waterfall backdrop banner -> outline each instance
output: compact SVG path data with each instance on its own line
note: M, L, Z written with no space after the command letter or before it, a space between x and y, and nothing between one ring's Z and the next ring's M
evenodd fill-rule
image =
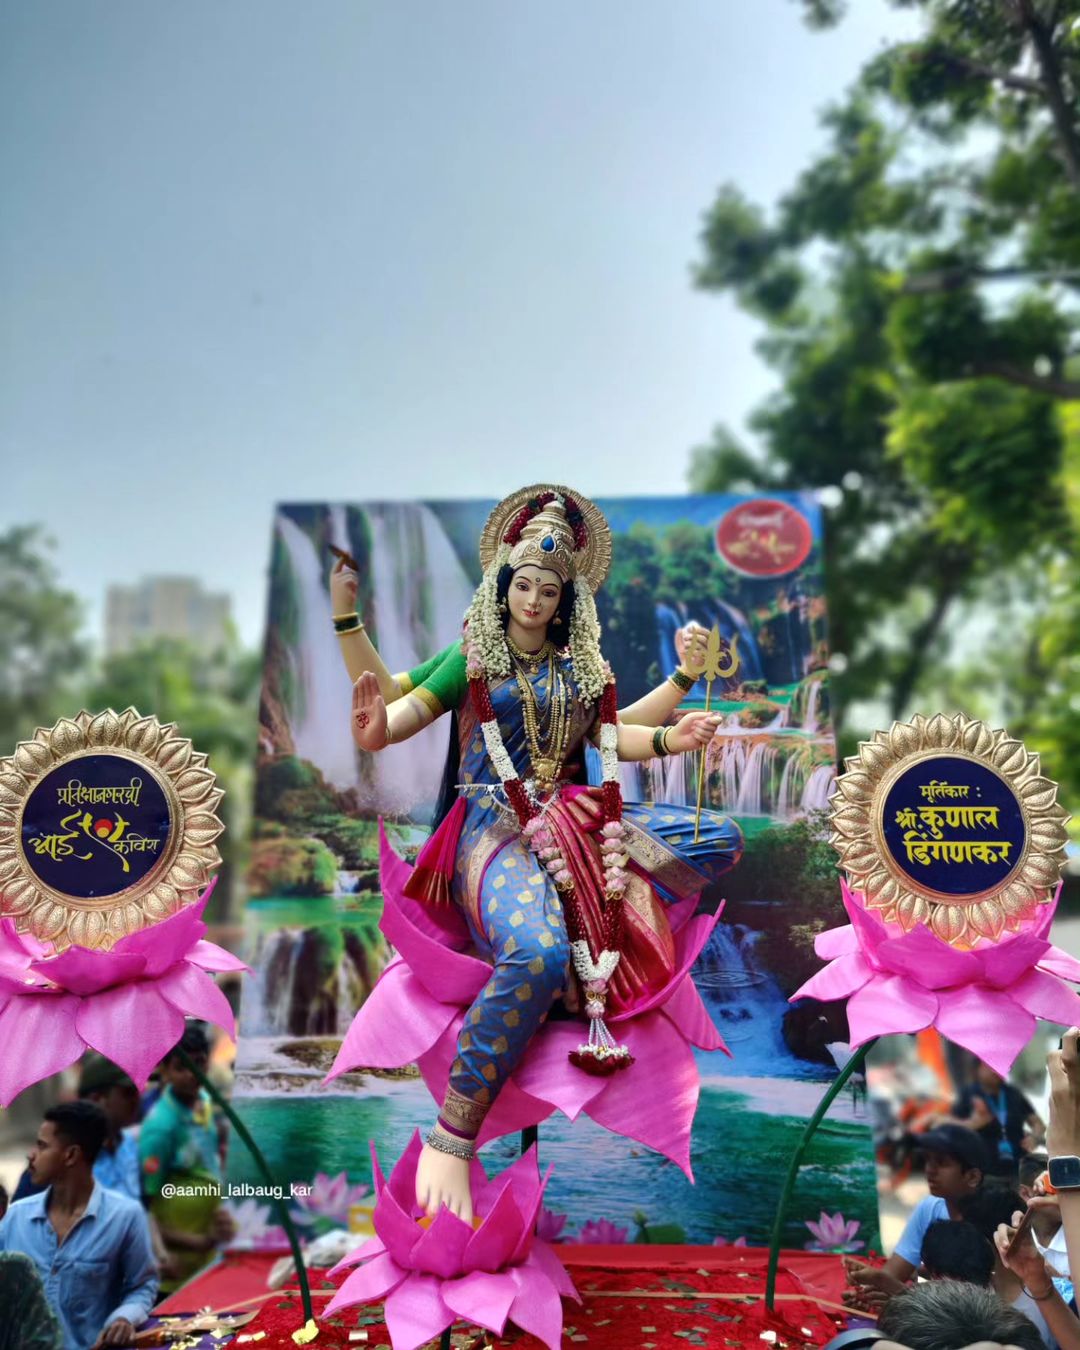
M737 818L746 838L745 855L707 900L727 899L723 918L694 970L694 980L735 1057L698 1053L702 1089L691 1148L695 1186L663 1158L582 1118L572 1126L561 1115L540 1126L541 1158L555 1164L544 1223L558 1240L766 1244L786 1162L807 1119L847 1054L844 1017L826 1005L789 1005L786 998L818 967L813 936L844 921L833 854L825 838L825 810L836 763L830 722L820 513L809 493L766 497L719 495L598 500L613 531L614 563L598 599L604 651L618 678L620 704L628 704L665 679L676 664L684 624L719 625L731 674L712 685L712 706L723 718L705 757L705 804ZM328 583L334 544L360 561L359 611L390 670L407 671L458 637L465 609L481 576L476 546L492 501L281 505L274 525L245 956L254 968L242 999L235 1101L283 1183L300 1184L292 1204L312 1234L340 1225L370 1231L370 1138L390 1157L433 1117L433 1104L416 1071L351 1073L327 1088L322 1081L347 1027L390 957L381 933L377 833L380 816L398 852L412 857L428 834L446 758L449 717L387 754L360 754L349 733L351 686L332 627ZM786 1247L818 1247L821 1212L842 1213L845 1251L878 1246L875 1175L865 1090L859 1083L836 1103L812 1144L784 1233ZM696 802L701 755L622 766L627 800ZM511 1161L519 1141L505 1138L484 1150L489 1171ZM231 1150L230 1181L258 1183L243 1149ZM703 706L706 686L701 681L682 706Z

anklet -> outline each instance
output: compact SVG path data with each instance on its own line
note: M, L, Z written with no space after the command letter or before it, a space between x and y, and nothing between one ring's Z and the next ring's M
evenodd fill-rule
M425 1142L431 1147L443 1153L468 1161L475 1157L476 1151L474 1142L470 1140L458 1139L441 1132L437 1127L433 1127L427 1136Z

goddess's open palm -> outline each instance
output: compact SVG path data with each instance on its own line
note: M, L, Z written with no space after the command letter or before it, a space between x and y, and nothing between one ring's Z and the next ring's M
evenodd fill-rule
M388 720L385 702L379 691L377 678L372 672L362 674L353 687L351 723L352 736L358 747L366 751L378 751L386 745L388 738Z

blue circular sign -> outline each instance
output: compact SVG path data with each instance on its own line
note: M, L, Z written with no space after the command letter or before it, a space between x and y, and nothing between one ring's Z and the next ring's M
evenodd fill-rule
M22 817L21 842L26 865L42 883L61 895L83 899L99 899L121 894L145 879L156 868L167 852L173 818L163 787L141 763L116 754L105 753L80 756L48 772L29 794Z
M921 760L898 776L886 794L879 825L892 862L918 890L961 900L971 899L1002 888L1021 861L1026 838L1025 820L1018 797L999 775L979 761L962 756L945 754Z

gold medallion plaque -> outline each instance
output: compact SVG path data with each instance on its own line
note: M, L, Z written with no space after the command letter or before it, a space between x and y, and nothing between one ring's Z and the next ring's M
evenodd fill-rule
M1057 803L1057 784L1041 775L1038 756L1004 732L963 714L919 717L877 733L846 761L846 772L838 778L832 799L831 838L853 889L861 893L867 906L907 931L922 922L945 941L962 948L1016 930L1050 899L1064 863L1067 813Z
M197 899L221 859L215 843L224 828L216 813L223 794L207 761L175 727L129 709L124 712L86 713L37 730L32 740L21 742L10 757L0 761L0 916L13 918L18 929L52 943L57 951L72 945L107 949L123 937L164 918Z

